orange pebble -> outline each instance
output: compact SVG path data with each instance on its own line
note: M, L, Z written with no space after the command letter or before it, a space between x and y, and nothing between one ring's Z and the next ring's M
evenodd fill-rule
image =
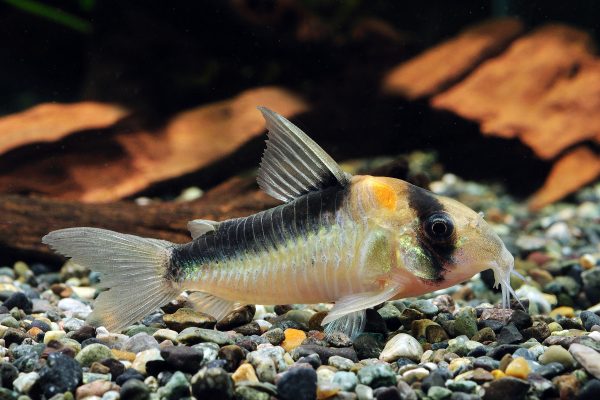
M498 369L494 369L496 370L492 370L491 373L495 380L496 379L500 379L506 376L506 374L502 371Z
M284 336L285 338L281 345L287 352L289 352L297 347L301 345L301 344L307 337L305 332L301 330L289 328L284 331Z
M135 360L136 354L131 352L118 350L116 349L112 349L111 351L114 357L119 360L131 361L132 362Z
M526 360L522 357L517 357L507 366L506 371L506 375L512 376L517 378L526 379L531 371L529 365Z

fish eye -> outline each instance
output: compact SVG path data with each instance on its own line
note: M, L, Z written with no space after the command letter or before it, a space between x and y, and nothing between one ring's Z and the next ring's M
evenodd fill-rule
M443 241L451 237L453 233L454 229L454 225L450 216L445 213L436 213L429 216L426 220L424 226L424 230L427 236L431 239L435 241Z

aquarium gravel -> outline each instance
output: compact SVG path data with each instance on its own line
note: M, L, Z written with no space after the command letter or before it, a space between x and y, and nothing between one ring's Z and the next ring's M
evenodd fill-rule
M550 206L535 214L497 187L463 181L452 175L445 175L430 186L435 192L455 197L476 210L482 210L515 257L517 271L525 280L515 276L512 282L520 301L513 300L510 311L500 309L500 294L491 288L494 276L485 272L464 284L416 298L388 302L368 311L365 332L353 340L341 333L324 334L320 324L330 305L311 305L243 306L219 321L189 308L184 295L120 333L90 326L84 321L91 311L98 276L68 261L57 273L45 265L20 262L0 268L0 383L0 399L233 399L433 399L595 399L600 396L600 184L580 191L571 201Z

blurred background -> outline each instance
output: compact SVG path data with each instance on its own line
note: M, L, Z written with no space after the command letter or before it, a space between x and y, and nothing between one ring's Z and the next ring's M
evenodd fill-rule
M596 52L600 12L595 1L423 1L419 2L282 0L174 1L131 1L75 0L61 1L7 0L0 2L0 68L0 211L4 213L2 245L11 251L47 254L38 242L44 232L71 224L92 224L181 240L189 215L223 218L253 211L273 204L256 191L251 173L259 163L266 132L257 105L266 105L299 125L335 158L356 171L397 176L425 186L443 170L465 178L501 185L533 209L564 199L600 176L600 116L600 65ZM173 204L172 199L197 200L203 192L203 203ZM140 218L139 204L149 204ZM31 229L32 221L46 221ZM384 161L357 163L356 159Z

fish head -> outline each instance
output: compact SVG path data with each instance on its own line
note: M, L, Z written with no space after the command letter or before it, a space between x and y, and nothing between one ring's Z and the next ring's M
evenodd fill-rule
M405 204L397 210L397 214L402 216L403 223L398 225L396 240L397 248L398 268L410 271L414 276L427 285L432 286L428 291L451 286L469 279L476 274L487 269L493 269L497 285L501 285L503 290L503 305L508 301L508 295L511 291L509 281L510 275L514 267L514 259L496 232L484 219L482 214L453 199L435 194L427 190L405 183Z

